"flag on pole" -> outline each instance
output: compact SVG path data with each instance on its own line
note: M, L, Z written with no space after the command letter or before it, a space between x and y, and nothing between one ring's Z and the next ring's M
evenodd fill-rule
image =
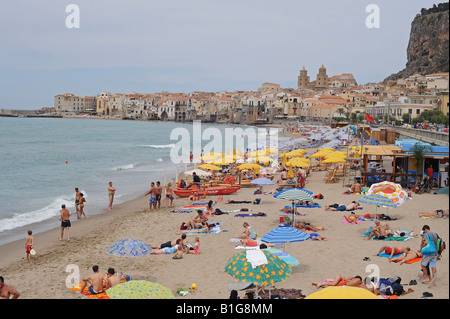
M366 113L366 121L370 122L374 122L374 120L372 116L368 113Z

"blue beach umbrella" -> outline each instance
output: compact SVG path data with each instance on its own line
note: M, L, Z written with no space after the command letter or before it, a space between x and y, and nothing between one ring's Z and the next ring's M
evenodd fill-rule
M359 202L362 203L372 205L376 205L376 213L377 211L378 206L379 206L395 208L399 206L400 205L399 203L395 203L390 199L389 198L382 195L376 194L368 194L360 199Z
M252 181L251 184L262 185L274 185L274 182L271 180L267 178L265 178L261 177L263 178L258 178Z
M128 257L140 257L146 255L151 254L152 248L147 244L139 240L133 239L124 239L116 242L108 249L107 253L115 256Z
M269 232L261 238L262 242L270 243L274 244L279 243L285 244L291 242L299 242L304 241L310 238L310 235L298 229L292 227L286 226L279 226Z

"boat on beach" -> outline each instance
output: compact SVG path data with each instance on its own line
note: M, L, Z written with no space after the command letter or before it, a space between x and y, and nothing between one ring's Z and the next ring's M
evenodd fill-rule
M188 197L191 195L195 195L196 192L199 196L206 195L207 196L216 195L225 195L233 193L240 189L240 185L227 186L223 186L199 187L194 185L193 187L189 188L177 188L173 190L176 195L180 197Z

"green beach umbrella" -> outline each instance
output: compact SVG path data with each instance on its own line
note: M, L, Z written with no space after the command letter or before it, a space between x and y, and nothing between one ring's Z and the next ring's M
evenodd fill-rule
M238 281L252 283L262 286L268 286L283 281L291 275L292 268L284 261L267 250L261 250L267 258L267 264L260 265L254 268L253 268L251 264L247 259L246 255L247 251L240 252L232 256L227 263L225 267L225 272L229 274Z
M108 295L111 299L174 299L173 293L167 288L163 286L158 283L151 282L143 280L130 280L130 281L119 284L111 288L106 291Z

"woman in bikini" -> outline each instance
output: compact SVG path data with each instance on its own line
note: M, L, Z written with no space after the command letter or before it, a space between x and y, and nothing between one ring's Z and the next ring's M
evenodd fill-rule
M338 276L337 275L333 281L325 280L321 283L311 283L318 288L326 287L331 286L351 286L356 287L361 285L362 283L362 279L360 276L350 277L344 277L341 275Z
M411 249L408 247L394 247L392 248L388 246L383 246L376 255L377 256L378 256L383 252L389 255L390 255L389 260L391 260L393 256L405 253Z
M79 217L80 219L83 215L85 219L86 217L86 215L84 211L84 204L86 201L85 197L84 199L84 194L82 193L80 193L79 206Z
M406 247L407 251L403 253L400 257L394 259L390 259L389 262L399 262L400 265L408 261L414 260L414 259L423 257L423 254L419 251L411 251L408 247L407 249Z

